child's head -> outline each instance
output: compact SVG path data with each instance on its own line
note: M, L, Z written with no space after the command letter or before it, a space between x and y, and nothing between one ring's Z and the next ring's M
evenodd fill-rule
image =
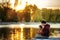
M38 27L42 29L42 26L41 25Z

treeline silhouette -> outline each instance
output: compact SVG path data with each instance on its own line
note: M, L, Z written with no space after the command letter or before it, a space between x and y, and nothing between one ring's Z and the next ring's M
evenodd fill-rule
M2 6L0 6L0 22L31 22L29 21L34 22L39 22L43 19L44 19L49 22L60 22L60 9L50 9L44 8L40 9L35 5L29 5L28 7L27 5L23 11L20 10L18 11L12 9L8 7Z

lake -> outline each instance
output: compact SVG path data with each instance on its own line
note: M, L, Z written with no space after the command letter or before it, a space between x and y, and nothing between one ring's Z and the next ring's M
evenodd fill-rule
M5 40L3 39L10 40L30 40L35 37L35 36L37 33L39 26L41 23L20 23L16 24L12 24L4 25L0 25L0 39ZM51 25L50 29L51 27L50 31L51 30L49 38L60 38L60 23L48 23Z

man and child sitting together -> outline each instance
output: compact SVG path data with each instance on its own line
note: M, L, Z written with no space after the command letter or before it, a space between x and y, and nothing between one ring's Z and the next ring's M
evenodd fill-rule
M42 38L46 39L49 38L50 30L50 25L46 23L47 22L43 20L42 22L41 20L41 25L39 25L39 29L35 37L35 38L39 38L40 40L40 38L44 39Z

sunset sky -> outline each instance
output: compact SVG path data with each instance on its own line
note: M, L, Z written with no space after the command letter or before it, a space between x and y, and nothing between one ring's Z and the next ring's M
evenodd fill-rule
M37 5L38 8L60 8L60 0L19 0L23 2L22 3L25 7L24 3L25 5L27 1L28 5L29 4L35 5L33 4ZM0 4L2 1L0 0Z

